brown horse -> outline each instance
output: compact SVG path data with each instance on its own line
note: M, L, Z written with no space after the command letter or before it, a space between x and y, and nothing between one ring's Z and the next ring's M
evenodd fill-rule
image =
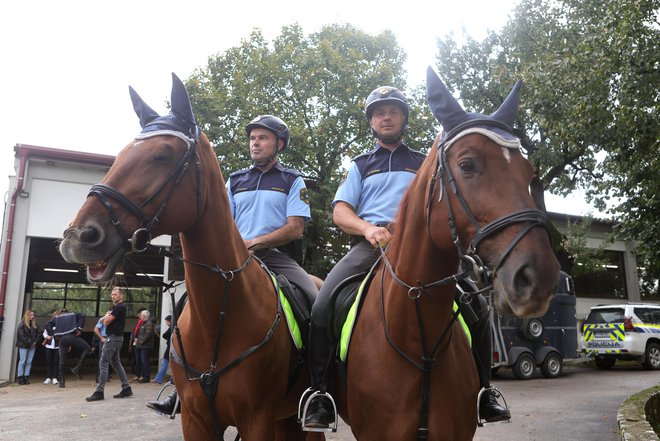
M394 235L374 276L352 335L347 360L347 389L338 391L340 412L358 440L471 440L477 427L478 376L467 336L453 311L455 281L467 275L494 289L494 303L499 310L523 316L543 314L558 278L559 266L552 249L547 231L545 216L537 210L527 188L534 174L532 166L521 154L510 128L518 103L518 85L495 115L467 114L448 92L433 70L429 69L427 86L430 106L445 130L444 139L438 138L403 199L394 227Z
M221 439L226 427L235 426L242 439L247 441L325 439L317 434L307 434L299 430L295 417L297 400L307 381L305 368L294 387L287 386L297 358L297 353L283 317L280 303L270 276L246 248L232 218L224 181L209 141L196 125L187 93L181 81L173 74L172 114L160 117L130 88L131 94L143 131L120 152L101 184L94 185L87 199L64 234L59 250L67 261L87 265L89 281L100 283L109 282L128 251L145 249L152 235L180 233L184 259L188 302L177 323L180 339L173 338L172 369L182 406L182 427L186 440Z

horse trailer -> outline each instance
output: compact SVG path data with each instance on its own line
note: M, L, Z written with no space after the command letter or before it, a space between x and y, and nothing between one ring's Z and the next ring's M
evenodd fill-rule
M491 309L491 324L492 354L491 367L494 374L500 367L510 367L516 379L529 379L533 377L536 367L539 366L544 378L554 378L561 375L564 361L578 357L576 310L576 299L572 279L568 274L561 272L557 291L550 301L546 314L538 318L522 318L500 314Z

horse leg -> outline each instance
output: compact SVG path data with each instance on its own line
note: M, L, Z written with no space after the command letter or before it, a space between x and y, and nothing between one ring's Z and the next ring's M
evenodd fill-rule
M181 421L183 434L186 441L198 441L205 440L214 441L218 439L212 427L212 424L207 424L202 417L193 415L185 409L185 408L182 404ZM222 426L220 429L223 435L227 427L228 426Z
M277 431L275 439L277 441L325 441L325 434L318 432L306 432L301 430L301 426L297 419L297 415L292 415L292 416L277 422Z

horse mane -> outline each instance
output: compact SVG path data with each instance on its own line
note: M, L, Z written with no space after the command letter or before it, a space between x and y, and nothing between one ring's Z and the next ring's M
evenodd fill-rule
M431 176L435 169L437 161L438 147L440 137L437 136L426 158L420 167L415 177L406 191L403 196L393 225L393 238L389 247L391 253L398 253L400 247L402 242L400 233L405 229L407 224L412 221L415 217L421 214L426 217L427 209L419 210L412 206L420 199L420 192L425 205L427 200L426 188Z

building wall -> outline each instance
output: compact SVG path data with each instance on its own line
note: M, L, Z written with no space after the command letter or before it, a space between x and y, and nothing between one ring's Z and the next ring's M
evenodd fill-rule
M7 287L5 301L4 324L0 340L0 379L12 379L15 374L17 358L17 349L15 345L16 330L29 301L26 297L25 289L28 266L30 242L32 237L61 239L64 231L84 201L90 186L101 181L109 168L112 158L105 164L90 164L80 161L71 160L72 152L47 149L53 152L44 154L41 150L27 161L23 186L20 196L16 199L14 227L12 241L8 243L7 224L11 208L10 204L6 204L0 251L0 267L4 267L5 248L10 245L11 251L7 274L1 276L6 278ZM170 236L162 236L152 241L155 245L170 246ZM9 200L14 193L18 182L17 176L10 177ZM19 146L17 146L15 169L18 176L20 167ZM58 152L64 152L65 159L57 160ZM100 154L98 162L104 162ZM39 322L41 328L46 323Z

